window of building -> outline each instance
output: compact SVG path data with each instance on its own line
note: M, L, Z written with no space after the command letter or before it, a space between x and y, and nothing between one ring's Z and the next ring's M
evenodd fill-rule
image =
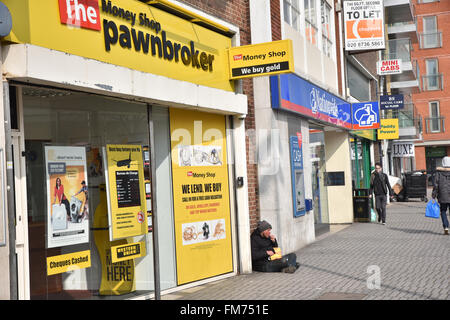
M292 26L295 30L300 31L300 15L299 4L299 0L285 0L283 1L284 11L284 21L288 24Z
M438 60L436 59L428 59L425 61L426 65L426 75L424 76L424 80L425 90L438 90L440 86L440 76L438 70Z
M423 3L427 3L438 2L441 0L418 0L419 5L420 4Z
M442 44L442 39L441 32L437 30L437 16L428 16L423 18L423 31L420 37L420 44L422 49L440 47Z
M348 62L347 65L347 76L348 86L350 91L350 95L357 99L361 101L370 101L370 79L368 78L352 64Z
M315 45L317 44L317 28L316 5L316 1L314 0L304 0L305 19L306 37L308 41Z
M429 103L429 110L430 114L429 125L430 132L440 132L440 118L439 103L438 101L434 101Z
M331 7L327 2L326 0L321 0L321 15L323 46L323 52L329 57L331 57L332 53L332 44L333 44L332 40L331 31Z

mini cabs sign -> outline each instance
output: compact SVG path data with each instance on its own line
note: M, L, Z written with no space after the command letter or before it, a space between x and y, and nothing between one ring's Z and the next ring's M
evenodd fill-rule
M251 45L235 47L229 49L229 55L230 77L231 80L236 79L253 77L271 75L294 72L294 64L292 40L286 39L288 40L283 40Z

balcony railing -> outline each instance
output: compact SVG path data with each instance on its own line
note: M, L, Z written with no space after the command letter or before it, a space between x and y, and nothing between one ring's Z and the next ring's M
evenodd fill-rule
M392 39L387 41L387 49L383 51L383 60L401 59L402 62L406 62L411 61L411 51L413 50L411 42L411 39L407 38L401 39Z
M426 133L441 133L445 132L445 117L428 117L430 118L425 118L426 129Z
M435 2L439 2L441 0L418 0L418 4L422 4Z
M422 133L422 118L418 113L414 104L410 102L405 101L404 108L399 110L387 110L382 117L386 119L393 118L397 118L399 121L399 129L410 129L415 128L413 135L418 136Z
M435 31L437 32L425 33L420 33L419 36L419 40L420 48L422 49L437 48L442 47L442 32L440 31Z
M439 90L443 90L443 75L441 72L440 74L426 75L422 76L422 90L424 91Z

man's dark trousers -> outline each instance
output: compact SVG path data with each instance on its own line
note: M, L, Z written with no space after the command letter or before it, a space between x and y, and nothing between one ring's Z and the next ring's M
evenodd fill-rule
M385 195L375 195L375 203L378 214L378 221L382 220L380 221L383 223L385 223L386 217L386 212L387 196Z

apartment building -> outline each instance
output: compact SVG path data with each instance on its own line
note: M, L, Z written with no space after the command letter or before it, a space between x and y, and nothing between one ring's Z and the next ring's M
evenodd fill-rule
M423 138L415 142L415 169L426 170L430 178L441 163L442 158L450 154L450 130L448 129L450 116L450 89L448 85L450 78L450 1L428 0L414 0L415 10L415 16L419 41L413 45L412 58L416 60L420 74L420 92L414 93L412 99L423 121Z

